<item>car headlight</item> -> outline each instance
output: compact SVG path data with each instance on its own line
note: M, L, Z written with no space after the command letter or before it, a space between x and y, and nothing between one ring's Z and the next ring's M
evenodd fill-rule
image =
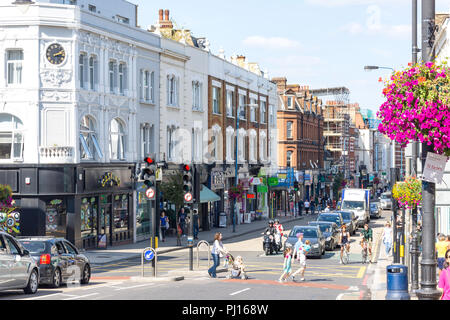
M311 247L315 248L319 248L319 244L315 244Z

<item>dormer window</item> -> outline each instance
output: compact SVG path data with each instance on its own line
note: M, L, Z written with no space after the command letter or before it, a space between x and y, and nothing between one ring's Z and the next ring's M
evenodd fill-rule
M287 105L289 109L293 109L294 107L293 101L293 97L288 97L287 100Z

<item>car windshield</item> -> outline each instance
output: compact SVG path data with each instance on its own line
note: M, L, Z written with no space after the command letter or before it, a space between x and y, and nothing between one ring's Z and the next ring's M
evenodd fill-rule
M351 212L341 212L341 215L343 219L347 220L351 220Z
M381 199L390 199L390 195L388 194L382 194L381 197Z
M294 228L291 232L290 236L294 236L299 233L303 233L303 237L306 238L316 238L317 236L317 230L314 228Z
M46 245L45 241L34 241L20 240L19 242L32 254L38 254L45 253L46 251Z
M320 230L322 231L320 232L331 232L331 225L329 224L312 224L314 225L318 225Z
M318 217L318 221L322 221L335 222L339 227L341 223L339 216L335 215L321 215Z
M342 207L342 209L362 210L364 209L364 202L362 201L344 201Z

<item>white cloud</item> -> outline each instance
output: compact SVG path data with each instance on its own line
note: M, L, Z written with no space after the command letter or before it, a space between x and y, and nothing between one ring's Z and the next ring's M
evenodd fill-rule
M285 49L300 48L301 46L299 42L291 39L279 37L273 37L253 36L249 36L242 41L243 44L250 47L268 48L273 49Z
M364 32L364 27L360 24L355 22L351 22L351 23L345 25L340 28L341 31L347 32L351 34L359 34L363 32Z

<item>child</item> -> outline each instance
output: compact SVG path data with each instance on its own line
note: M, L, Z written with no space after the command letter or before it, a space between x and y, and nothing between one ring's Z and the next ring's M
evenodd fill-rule
M278 281L279 282L284 282L289 276L291 272L292 253L292 249L289 247L285 249L284 254L284 258L283 273Z
M248 278L245 271L245 265L243 264L243 260L241 256L237 256L233 265L233 268L240 271L240 275L241 279L246 279Z

